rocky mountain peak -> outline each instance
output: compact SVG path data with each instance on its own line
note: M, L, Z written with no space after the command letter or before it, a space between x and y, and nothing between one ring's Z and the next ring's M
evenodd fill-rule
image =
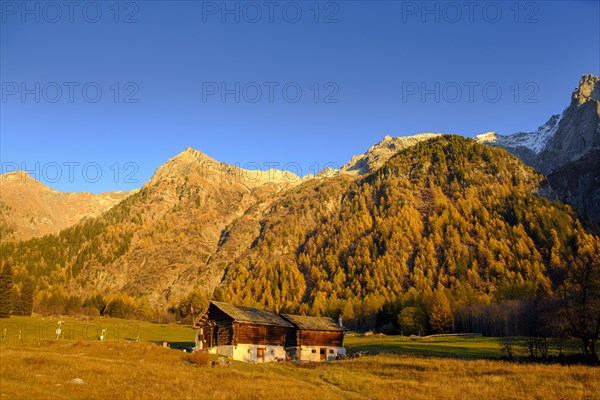
M147 185L152 185L161 181L170 180L178 181L185 178L194 172L202 176L208 176L207 171L215 170L220 163L199 150L189 147L169 160L158 168Z
M217 161L204 153L198 150L188 147L182 152L169 160L157 169L154 175L146 186L154 185L162 181L173 181L178 182L186 179L190 179L196 183L199 179L205 182L211 182L217 184L227 183L232 184L239 184L247 188L257 187L268 183L272 183L278 185L297 184L301 182L301 178L290 172L271 169L265 171L259 170L247 170L237 166Z
M167 161L166 165L170 164L171 165L179 164L180 165L187 165L201 163L211 163L218 164L219 162L206 154L202 152L191 147L187 147L186 149L172 158Z
M350 161L339 170L342 173L353 175L363 175L379 168L389 159L399 151L412 146L418 143L442 135L437 133L423 133L412 136L394 137L387 135L379 142L371 146L366 153L352 157Z
M506 149L543 173L547 174L568 162L577 160L591 150L600 147L600 77L585 73L581 78L578 87L573 91L570 105L560 114L552 115L546 123L542 125L534 132L519 132L506 136L488 133L475 137L480 142L501 147Z
M534 164L542 172L547 174L569 162L577 160L593 149L600 148L600 77L587 74L581 77L579 85L573 92L571 103L564 112L556 132L543 148Z
M0 184L28 184L26 183L33 184L42 184L25 171L18 170L16 171L10 172L0 175Z
M600 101L600 77L590 74L586 74L581 77L578 88L573 92L573 102L575 102L579 105L591 100Z

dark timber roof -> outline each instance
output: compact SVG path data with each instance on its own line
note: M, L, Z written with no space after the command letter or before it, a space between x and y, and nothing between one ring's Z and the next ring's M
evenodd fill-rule
M220 309L224 313L228 315L236 321L244 323L249 323L261 325L266 325L288 327L293 327L290 323L277 314L273 312L242 306L236 306L231 304L220 302L212 301L211 304Z
M301 330L331 331L344 331L344 328L340 327L335 321L328 317L318 317L304 316L285 314L281 316L290 322Z

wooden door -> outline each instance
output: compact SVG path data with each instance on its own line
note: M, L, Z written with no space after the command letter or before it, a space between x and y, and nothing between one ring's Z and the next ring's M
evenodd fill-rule
M263 348L257 348L257 362L264 362L264 353L265 349Z
M327 358L327 349L325 348L320 348L320 359L321 361L325 361Z

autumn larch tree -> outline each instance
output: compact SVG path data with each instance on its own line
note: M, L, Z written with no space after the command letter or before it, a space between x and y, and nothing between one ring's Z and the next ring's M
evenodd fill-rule
M0 318L9 318L12 308L13 290L12 273L12 269L8 263L4 265L4 266L0 272Z
M436 290L431 308L429 319L430 325L434 332L441 333L445 333L452 330L452 312L450 302L444 292L443 286L439 286Z
M16 301L13 307L13 313L18 315L25 316L29 316L32 314L33 304L33 299L35 287L33 281L28 278L24 280L23 285L19 294L16 298Z

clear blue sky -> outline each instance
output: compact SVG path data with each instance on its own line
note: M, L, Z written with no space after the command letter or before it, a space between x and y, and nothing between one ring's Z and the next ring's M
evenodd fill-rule
M398 136L427 132L457 133L468 137L491 130L503 134L534 130L553 114L561 112L569 104L570 94L583 73L600 73L600 9L598 1L479 2L473 9L469 2L337 1L225 2L186 1L80 2L68 6L63 2L17 2L1 0L0 74L2 83L0 157L4 173L17 165L37 172L37 178L59 190L96 192L140 188L160 165L190 145L219 160L240 166L297 163L305 174L330 162L339 166L388 134Z

